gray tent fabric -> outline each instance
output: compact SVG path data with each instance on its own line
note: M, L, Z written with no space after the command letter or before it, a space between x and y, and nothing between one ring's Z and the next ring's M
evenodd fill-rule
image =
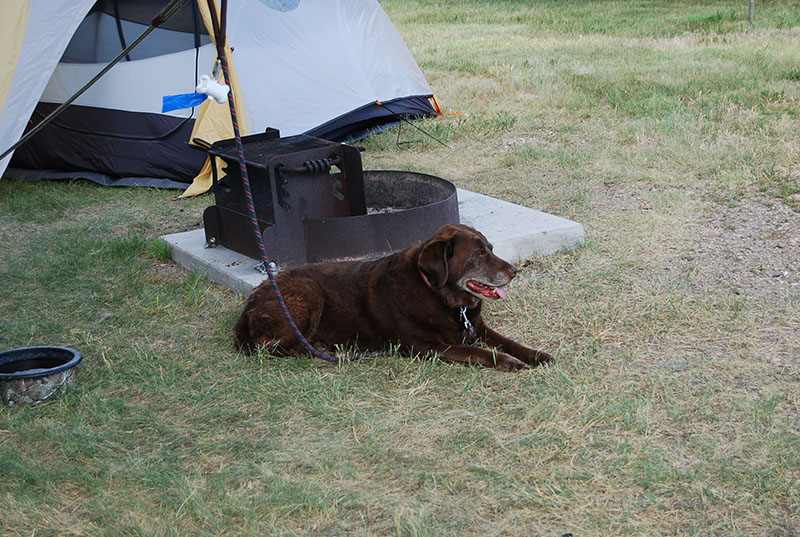
M103 186L132 187L151 187L169 190L182 190L186 188L186 183L174 181L169 179L150 177L114 177L107 175L88 171L70 172L65 172L57 170L33 170L8 167L3 176L10 179L33 182L56 180L70 181L75 180L87 180Z

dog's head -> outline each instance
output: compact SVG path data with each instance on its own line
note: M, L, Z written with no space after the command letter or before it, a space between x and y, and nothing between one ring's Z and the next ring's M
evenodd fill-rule
M474 308L484 299L494 300L499 299L504 300L506 295L504 287L513 279L518 271L514 266L494 255L492 246L482 234L469 226L461 225L445 225L435 235L420 247L417 259L418 267L422 276L433 290L438 293L449 307L465 307Z

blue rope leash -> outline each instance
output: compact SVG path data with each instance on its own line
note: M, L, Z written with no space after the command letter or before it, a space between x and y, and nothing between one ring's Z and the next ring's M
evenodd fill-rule
M382 356L384 352L367 352L343 357L339 357L316 349L305 337L299 329L290 313L277 283L270 259L267 254L258 222L253 200L246 164L243 145L240 134L232 90L227 93L237 151L239 166L245 193L249 215L264 267L267 273L270 283L283 314L290 326L294 334L305 349L315 357L327 361L337 363L354 361L366 357ZM223 54L219 56L226 85L231 87L229 71L226 59Z

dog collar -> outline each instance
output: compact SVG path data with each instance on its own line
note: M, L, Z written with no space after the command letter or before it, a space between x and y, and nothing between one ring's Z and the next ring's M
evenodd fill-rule
M432 287L428 279L421 269L418 268L418 271L420 275L427 287L432 289Z
M459 310L459 321L463 324L461 336L463 343L470 343L475 337L476 332L474 327L468 318L466 313L467 311L467 307L461 307ZM433 289L428 279L421 269L417 269L420 275L427 287Z

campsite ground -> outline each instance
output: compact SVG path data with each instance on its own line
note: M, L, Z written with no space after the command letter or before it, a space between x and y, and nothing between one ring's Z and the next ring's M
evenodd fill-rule
M160 235L198 227L208 196L177 203L170 192L141 189L104 189L84 182L34 185L0 180L0 349L33 344L71 345L86 355L77 384L62 396L36 408L0 408L0 535L576 535L798 535L800 531L800 172L800 11L796 1L756 2L756 26L747 25L746 2L415 2L384 0L383 4L420 64L446 115L417 124L447 147L407 125L364 141L367 169L407 168L449 178L456 185L579 221L586 227L587 243L577 250L526 260L507 302L487 307L490 322L515 338L556 352L557 365L519 374L395 357L334 366L302 358L239 355L231 349L231 330L243 298L172 265L155 239Z

